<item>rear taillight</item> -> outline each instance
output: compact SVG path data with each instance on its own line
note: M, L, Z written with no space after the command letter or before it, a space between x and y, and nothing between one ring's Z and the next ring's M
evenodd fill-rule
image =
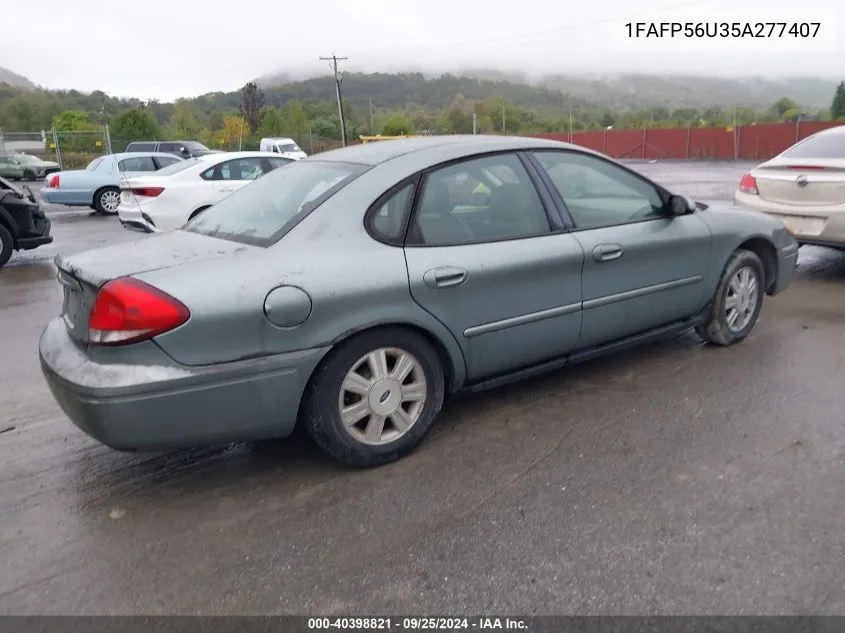
M146 197L157 197L164 191L164 187L134 187L129 189L134 195Z
M739 186L740 192L748 194L757 195L758 193L756 180L750 173L744 175L741 180Z
M48 188L59 188L60 178L59 174L54 174L49 177L48 182Z
M180 302L158 289L136 279L123 277L107 282L98 292L89 316L89 343L97 345L122 345L147 340L184 324L190 316L189 310Z

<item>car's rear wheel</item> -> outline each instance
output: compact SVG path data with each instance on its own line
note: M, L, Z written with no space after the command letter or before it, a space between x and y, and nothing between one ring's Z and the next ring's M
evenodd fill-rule
M760 259L754 252L742 249L732 255L725 268L711 303L707 321L695 329L700 335L713 344L725 346L739 342L748 336L756 324L762 305L766 284L764 267Z
M14 240L12 235L6 227L0 224L0 267L6 264L10 258L14 250Z
M312 377L301 409L301 421L318 445L338 460L355 467L372 467L395 461L416 448L438 415L444 399L445 385L443 367L437 353L421 335L406 328L388 327L363 333L343 343L326 357Z
M100 213L113 215L117 213L120 202L120 192L118 188L114 187L104 187L95 192L94 198L94 208Z

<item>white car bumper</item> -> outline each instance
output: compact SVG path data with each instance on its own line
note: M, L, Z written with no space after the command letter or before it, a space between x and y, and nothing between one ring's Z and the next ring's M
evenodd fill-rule
M829 206L809 206L793 205L768 201L757 195L736 191L734 198L737 205L750 210L761 212L780 219L800 244L810 244L840 248L845 247L845 205Z

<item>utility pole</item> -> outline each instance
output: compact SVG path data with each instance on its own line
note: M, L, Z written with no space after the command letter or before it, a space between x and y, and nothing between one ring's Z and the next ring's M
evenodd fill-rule
M330 57L320 57L320 61L331 61L333 65L333 70L335 81L339 116L342 140L342 144L345 148L347 141L341 90L341 78L338 69L338 61L344 61L348 59L347 57L338 57L334 54Z
M370 133L373 134L374 132L374 112L372 100L372 98L370 95L369 100L370 123Z

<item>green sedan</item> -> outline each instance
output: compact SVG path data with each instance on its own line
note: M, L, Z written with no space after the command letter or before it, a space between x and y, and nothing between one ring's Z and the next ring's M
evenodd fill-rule
M10 154L0 155L0 177L4 177L12 180L27 180L32 181L43 178L48 174L60 171L60 167L58 163L50 161L45 161L34 155L22 154Z

